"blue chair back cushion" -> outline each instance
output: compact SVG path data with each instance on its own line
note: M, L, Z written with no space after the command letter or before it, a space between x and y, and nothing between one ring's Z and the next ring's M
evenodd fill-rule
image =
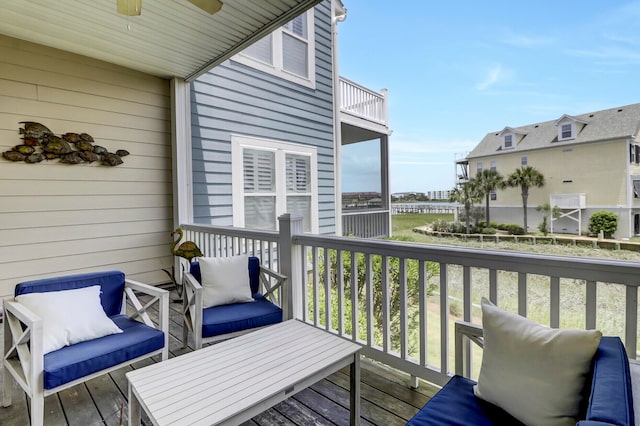
M67 290L82 288L97 285L101 285L101 303L106 314L110 317L121 313L125 278L124 272L119 271L104 271L100 272L96 272L48 278L31 281L23 282L16 285L14 292L16 296L23 294Z
M252 294L259 293L259 277L260 263L258 258L251 256L248 262L248 276ZM202 282L200 267L199 263L195 261L190 264L190 272L199 283L203 283Z
M124 315L110 317L123 332L88 341L75 344L49 353L44 356L44 389L52 389L72 381L117 365L163 348L164 344L164 333L160 330L155 329L132 319Z
M586 420L619 425L634 425L634 419L632 387L628 358L623 344L619 337L606 336L602 338L594 359L594 363L591 390L589 397L589 403L586 415Z

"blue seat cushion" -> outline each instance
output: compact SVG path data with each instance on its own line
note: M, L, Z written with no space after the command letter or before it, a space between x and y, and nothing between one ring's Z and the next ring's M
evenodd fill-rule
M123 272L119 271L102 271L88 273L41 279L23 282L16 285L14 290L15 296L36 292L40 293L45 292L77 289L97 285L101 285L101 303L107 316L111 316L120 314L122 304L125 281L125 276Z
M259 294L254 294L254 302L231 304L212 307L203 310L203 318L202 337L205 338L278 323L282 321L282 309L269 301Z
M460 376L454 376L450 380L406 425L411 426L443 425L460 426L482 426L505 425L514 426L523 424L498 407L475 397L473 390L475 382Z
M77 379L136 358L163 348L164 344L164 333L160 330L155 329L132 319L124 315L110 317L123 332L88 341L75 344L49 353L44 356L44 389L52 389Z

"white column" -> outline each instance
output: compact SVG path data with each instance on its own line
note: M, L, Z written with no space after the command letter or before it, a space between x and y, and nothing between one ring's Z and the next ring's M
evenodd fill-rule
M172 146L172 166L174 223L176 227L184 223L191 223L193 219L192 165L191 136L190 84L181 78L173 78L171 82Z
M172 168L173 216L173 230L183 224L193 223L193 207L191 134L190 83L180 78L172 78L171 83L171 120ZM174 257L175 280L180 283L182 279L181 273L182 270L179 257Z

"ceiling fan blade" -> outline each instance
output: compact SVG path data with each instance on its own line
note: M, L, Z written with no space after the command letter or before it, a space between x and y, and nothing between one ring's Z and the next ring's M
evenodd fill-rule
M142 0L117 0L117 13L129 16L136 16L141 15L141 6Z
M194 5L210 14L214 14L221 10L223 5L222 1L218 0L188 0Z

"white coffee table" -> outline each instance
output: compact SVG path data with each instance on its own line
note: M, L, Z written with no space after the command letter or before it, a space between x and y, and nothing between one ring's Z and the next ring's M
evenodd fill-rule
M248 420L256 415L346 366L350 364L350 416L352 425L358 425L360 414L360 370L359 345L296 320L290 320L134 371L128 372L126 376L129 382L129 425L140 425L141 406L155 425L214 425L223 424L236 425Z

